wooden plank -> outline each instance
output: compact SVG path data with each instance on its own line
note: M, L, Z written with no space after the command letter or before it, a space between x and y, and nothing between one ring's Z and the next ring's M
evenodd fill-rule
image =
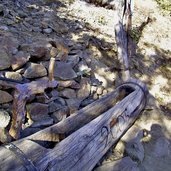
M73 171L77 170L88 171L93 169L93 168L99 160L107 151L124 133L133 123L136 119L142 110L144 103L143 98L144 100L144 95L143 91L138 87L135 91L126 97L112 108L89 123L77 131L76 131L65 139L59 143L57 145L53 150L45 154L45 155L36 165L39 170L44 170L48 165L48 170L53 171L63 170L68 171ZM115 120L115 124L110 124Z
M40 159L44 154L48 152L49 151L45 148L32 141L28 140L24 140L21 145L20 143L15 143L15 146L21 150L23 154L23 156L13 151L17 151L15 150L10 150L10 144L7 145L9 146L1 146L0 151L0 170L3 171L8 171L12 170L21 171L27 171L27 168L29 171L29 166L27 163L23 162L22 158L23 158L26 156L28 160L32 161L37 162L37 160L41 160Z
M45 129L31 135L23 139L28 139L38 141L44 141L59 142L60 140L60 135L64 134L67 135L71 134L71 133L80 128L89 122L103 113L115 105L118 101L123 99L126 96L125 87L118 87L116 90L106 95L92 103L76 112L69 117L64 120ZM22 141L22 138L21 140L18 141Z
M126 95L125 93L126 88L129 89L133 89L131 90L138 88L136 84L143 86L146 92L146 90L143 83L142 84L139 80L133 79L132 79L128 81L130 82L125 83L121 86L117 88L116 89L116 90L111 92L99 99L76 112L69 117L62 121L49 127L42 130L27 137L18 141L18 142L22 142L25 138L26 139L37 141L44 141L59 142L60 140L60 135L66 134L67 135L71 134L71 133L80 128L103 113L105 112L112 107L119 101L123 99Z

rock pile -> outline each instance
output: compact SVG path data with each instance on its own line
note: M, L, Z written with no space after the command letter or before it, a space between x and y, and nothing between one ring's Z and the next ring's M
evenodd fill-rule
M37 1L33 3L30 1L23 3L19 1L3 1L0 6L0 62L0 76L3 77L20 81L25 83L48 77L49 62L51 57L55 58L54 78L59 82L58 88L45 90L44 94L39 94L35 96L31 96L27 101L26 108L26 114L25 122L23 126L22 137L29 135L45 127L60 121L74 113L76 111L92 102L108 92L107 88L113 83L115 75L109 72L105 73L105 65L102 65L102 69L97 69L98 60L91 58L91 53L87 47L86 49L86 43L82 40L74 42L70 37L71 37L69 30L72 26L59 17L54 11L51 5L46 5L46 2ZM8 86L2 86L2 80L0 83L0 132L1 130L0 141L2 143L12 141L8 133L11 124L13 108L12 105L14 97L14 89Z

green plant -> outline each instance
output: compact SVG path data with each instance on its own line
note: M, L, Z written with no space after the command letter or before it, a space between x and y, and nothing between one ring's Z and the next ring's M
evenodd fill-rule
M107 22L104 16L100 16L98 19L98 23L102 24L103 25L107 24Z
M168 13L168 11L171 15L171 1L169 0L156 0L156 1L163 10Z

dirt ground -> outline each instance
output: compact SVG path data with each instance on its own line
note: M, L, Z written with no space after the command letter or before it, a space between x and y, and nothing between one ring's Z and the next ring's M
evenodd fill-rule
M125 135L118 144L115 149L109 151L109 153L99 165L101 165L96 170L125 170L156 171L170 171L171 166L170 162L171 156L170 154L171 150L171 131L170 127L171 123L171 64L171 27L170 29L171 19L169 15L164 14L155 1L140 0L135 2L135 6L133 18L132 37L134 42L133 47L133 54L130 60L132 78L133 76L143 81L147 84L150 93L149 97L149 101L145 111ZM99 46L102 47L100 50L92 46L91 49L94 53L94 57L103 63L108 66L114 66L117 62L114 29L114 13L113 11L87 4L82 1L77 0L69 6L69 14L73 17L77 18L80 22L85 24L86 27L91 29L90 33L93 30ZM124 165L124 157L128 156L135 162L132 166L130 161Z
M171 171L171 84L171 16L163 11L154 0L140 0L135 2L133 18L133 24L131 33L132 41L132 55L130 59L131 77L140 79L142 81L146 84L149 90L149 94L147 98L147 105L142 114L116 145L109 150L109 151L97 165L93 170L100 171ZM61 37L65 40L69 40L76 50L77 52L84 51L91 56L92 62L90 67L97 79L103 83L103 86L108 92L114 90L119 78L118 77L118 72L109 69L118 65L114 28L114 11L93 5L80 0L44 0L45 7L40 7L46 12L54 10L60 19L58 24L61 28L61 33L48 33L48 38ZM16 31L12 34L20 39L20 43L26 39L29 41L30 37L38 37L38 33L21 32L20 34ZM35 17L37 21L41 20L32 15L31 21ZM29 8L41 8L35 5L34 5ZM3 30L8 28L0 26L0 29ZM33 29L39 29L38 25ZM29 2L35 2L31 0L26 0ZM40 34L40 38L44 34ZM55 7L52 5L56 3ZM39 0L36 1L38 4Z

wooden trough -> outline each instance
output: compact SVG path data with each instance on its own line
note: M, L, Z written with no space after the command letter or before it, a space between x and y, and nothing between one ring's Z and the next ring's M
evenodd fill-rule
M5 171L14 170L18 171L29 170L36 170L40 171L49 170L62 171L60 170L69 171L75 171L79 170L86 171L92 170L101 157L105 154L110 147L117 142L120 138L134 122L144 108L146 101L147 90L144 84L136 80L130 80L130 81L120 86L113 92L107 95L95 102L82 109L65 120L25 138L0 147L0 170ZM42 143L48 141L53 143L53 147L44 147ZM64 135L68 136L60 142L60 137L64 138Z
M146 98L148 92L146 86L138 80L130 79L130 74L129 70L127 36L117 11L116 10L115 21L115 28L116 40L118 47L118 55L121 66L123 84L116 88L116 90L87 106L64 120L56 124L27 137L2 146L0 148L0 171L7 171L11 170L16 171L87 171L91 171L102 157L109 149L113 145L117 142L120 138L130 127L132 125L143 110L146 104L147 99ZM13 137L19 137L20 128L16 131L14 122L11 129ZM50 79L49 78L52 87L57 84L53 85L53 72L49 73ZM34 89L35 90L36 83L26 85ZM43 92L45 88L49 87L49 82L46 83L48 84L39 91ZM50 67L53 71L53 64L54 60L53 59ZM23 89L19 85L18 90L22 90ZM29 91L34 94L38 91ZM17 127L21 128L21 120L20 123ZM21 96L25 99L25 96Z

